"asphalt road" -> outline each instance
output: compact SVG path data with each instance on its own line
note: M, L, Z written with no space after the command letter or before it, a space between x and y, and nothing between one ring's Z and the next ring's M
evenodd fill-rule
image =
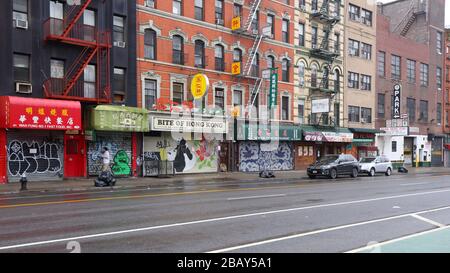
M391 177L379 176L373 178L361 177L356 179L342 178L333 181L322 179L312 181L305 178L299 178L298 182L230 183L212 183L183 187L102 192L40 195L11 195L0 198L0 252L54 252L68 253L72 251L109 253L128 252L195 252L244 253L265 252L274 253L297 252L303 253L316 252L347 252L379 242L383 242L450 225L450 170L448 174L399 174ZM450 253L450 242L439 242L447 245Z

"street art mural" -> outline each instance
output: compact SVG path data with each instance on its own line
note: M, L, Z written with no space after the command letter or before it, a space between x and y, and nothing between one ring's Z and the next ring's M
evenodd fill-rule
M98 134L96 140L88 143L88 149L87 153L88 157L88 174L92 176L98 176L102 169L102 151L103 147L108 147L111 158L111 170L115 176L127 176L131 175L131 135L127 134L104 135Z
M258 172L264 170L270 170L274 171L281 170L292 170L294 166L293 161L293 147L292 143L288 142L280 142L277 149L273 151L262 151L258 142L247 141L240 143L239 147L240 159L240 163L239 167L241 172Z
M57 174L62 174L63 162L62 152L63 148L62 144L49 142L40 142L34 141L30 143L26 141L13 140L9 142L7 153L8 151L8 167L9 175L15 177L20 177L24 174L28 175L33 174L44 174L48 173Z
M165 161L173 162L175 173L197 173L216 172L218 167L218 156L216 151L217 141L204 139L200 140L184 140L186 139L174 140L169 136L165 138L146 138L145 143L145 147L144 158L145 162L144 167L145 175L148 176L157 175L157 170L158 162Z

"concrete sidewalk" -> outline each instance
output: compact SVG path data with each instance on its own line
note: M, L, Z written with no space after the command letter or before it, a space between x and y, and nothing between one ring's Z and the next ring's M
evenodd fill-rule
M258 173L244 173L240 172L230 173L220 173L202 174L178 175L174 177L166 178L147 177L131 178L119 178L113 189L126 189L178 187L210 185L215 183L230 184L257 182L265 183L276 182L295 182L303 179L309 182L305 170L299 171L275 171L276 177L270 179L260 178ZM42 181L38 182L29 181L27 186L29 190L20 192L21 183L11 183L0 186L0 195L15 194L19 193L24 194L38 193L92 191L109 191L112 187L99 188L94 186L95 177L84 179L67 179L57 182L53 181L49 182ZM409 174L450 174L450 168L409 168ZM393 175L405 175L394 172Z

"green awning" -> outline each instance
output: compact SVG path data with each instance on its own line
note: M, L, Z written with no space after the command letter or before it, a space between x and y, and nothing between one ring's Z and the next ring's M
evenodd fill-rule
M363 133L376 134L383 133L385 132L377 129L365 128L349 128L350 131L354 133Z
M372 139L353 139L353 143L372 143L375 141Z
M300 126L290 125L279 125L277 130L273 130L270 125L244 124L238 129L237 136L237 140L246 140L269 141L298 141L302 140L302 131Z
M303 132L327 132L346 133L352 133L348 128L338 127L331 127L319 126L303 125L304 126L301 126Z
M112 105L99 105L92 109L91 116L91 128L95 130L102 131L136 132L150 132L149 128L148 111L145 109L133 107L118 106Z

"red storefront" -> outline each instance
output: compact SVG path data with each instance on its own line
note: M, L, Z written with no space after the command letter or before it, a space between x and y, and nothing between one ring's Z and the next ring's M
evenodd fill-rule
M82 129L82 119L80 102L70 101L3 96L0 100L0 147L5 147L0 150L0 183L13 182L18 182L24 173L30 181L59 181L66 177L86 176L85 137L81 135Z

